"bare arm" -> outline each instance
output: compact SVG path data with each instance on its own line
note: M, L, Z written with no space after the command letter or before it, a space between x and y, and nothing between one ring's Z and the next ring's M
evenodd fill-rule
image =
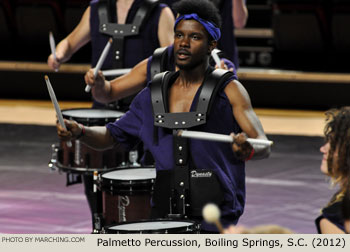
M248 93L240 82L234 80L225 87L225 92L229 100L233 110L233 115L236 120L244 133L250 138L267 139L260 121L256 115L251 105L250 99ZM248 144L245 137L240 134L236 136L237 140L237 144L233 143L233 150L235 153L248 152L242 156L243 158L249 156L250 152ZM254 145L254 159L259 159L268 157L270 152L270 147L268 146Z
M344 232L331 222L328 219L324 218L320 220L320 229L322 234L344 234Z
M161 47L165 47L170 45L173 43L174 37L174 26L175 20L172 11L167 7L166 7L162 9L161 14L159 19L158 30L158 39Z
M88 127L80 125L76 122L71 120L64 120L67 130L65 130L61 127L59 123L56 124L57 130L58 135L60 139L64 141L68 141L76 138L80 136L79 140L91 147L95 149L100 150L109 149L113 147L116 143L106 127L102 126ZM84 127L84 135L81 135Z
M48 65L53 69L58 69L61 63L63 63L69 60L73 54L83 46L90 41L90 7L88 7L84 13L79 23L72 32L57 45L56 50L56 54L57 60L54 59L52 53L48 58Z
M248 11L245 2L245 0L232 0L232 9L233 7L232 15L235 28L236 28L240 29L245 27L248 17Z
M86 84L92 86L92 93L95 99L100 102L105 103L111 102L128 96L134 94L138 92L145 87L147 78L147 58L136 65L130 72L115 79L111 81L107 81L104 77L101 70L95 80L93 74L94 70L90 69L85 75L85 80Z

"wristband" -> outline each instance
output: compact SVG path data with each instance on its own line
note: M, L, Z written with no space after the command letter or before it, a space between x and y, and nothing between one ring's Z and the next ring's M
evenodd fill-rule
M255 152L255 151L253 147L252 150L250 154L245 160L246 161L247 161L251 159L252 159L253 156Z

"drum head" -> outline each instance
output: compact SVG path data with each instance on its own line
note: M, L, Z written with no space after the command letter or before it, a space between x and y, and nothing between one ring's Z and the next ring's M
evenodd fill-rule
M101 175L100 183L102 191L106 191L112 194L121 195L131 195L139 193L150 193L153 191L153 187L156 176L156 168L139 168L121 169L110 172L105 173Z
M105 179L113 180L118 181L116 180L123 181L131 181L148 180L155 179L156 177L156 172L155 168L134 168L130 169L122 169L113 171L102 174L102 178Z
M198 227L194 222L190 221L185 221L163 220L156 220L154 221L147 221L139 222L125 223L108 227L108 231L112 233L174 233L194 233L198 231Z
M76 109L62 110L62 116L67 119L74 120L84 125L91 126L102 126L109 122L113 122L124 115L124 113L122 112L112 110L104 109L96 109L82 108L78 108Z

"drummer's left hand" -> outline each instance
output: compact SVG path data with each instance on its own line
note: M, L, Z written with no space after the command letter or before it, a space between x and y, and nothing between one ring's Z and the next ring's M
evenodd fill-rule
M94 76L94 69L90 69L85 75L84 77L86 85L88 85L92 87L90 88L99 87L103 87L105 83L105 78L102 72L103 71L98 71L96 78Z
M75 121L71 120L68 120L64 119L65 127L66 125L67 130L66 130L60 125L58 121L56 121L56 123L57 133L60 139L64 141L68 141L72 139L73 138L75 138L81 134L82 130L82 129L79 124Z

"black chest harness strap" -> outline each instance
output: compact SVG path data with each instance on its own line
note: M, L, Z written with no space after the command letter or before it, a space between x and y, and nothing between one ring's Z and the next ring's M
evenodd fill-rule
M116 60L113 60L113 68L123 68L124 50L124 41L125 37L138 35L142 27L145 23L155 7L159 4L159 0L144 0L140 7L137 11L135 16L131 24L117 24L111 20L117 20L117 15L115 11L116 7L116 0L100 0L98 4L98 12L100 25L99 29L100 33L105 34L113 38L113 42L112 46L114 53L113 58Z
M191 210L190 179L190 171L191 167L190 158L190 152L188 144L188 139L177 136L178 131L187 129L205 124L220 86L232 76L232 72L220 69L216 69L207 75L203 83L200 88L198 100L194 112L168 113L168 91L170 86L178 76L178 72L164 72L156 75L152 81L151 90L152 103L153 107L154 122L154 126L171 129L173 133L173 150L175 165L172 176L171 187L171 195L170 204L171 206L169 211L171 216L185 217L189 214L194 213ZM159 202L167 207L169 206L168 202Z
M168 54L167 47L163 47L161 48L157 48L154 52L152 56L151 67L150 65L151 76L151 80L153 80L154 76L157 74L168 70L168 71L170 70L165 68L167 68Z

